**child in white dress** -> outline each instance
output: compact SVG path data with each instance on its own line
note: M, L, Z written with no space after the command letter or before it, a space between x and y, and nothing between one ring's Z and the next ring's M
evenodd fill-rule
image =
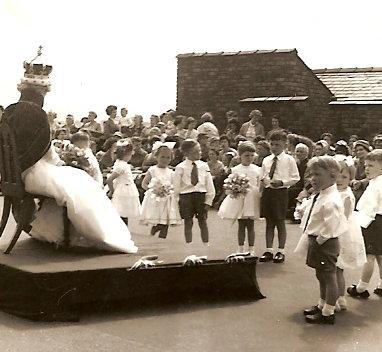
M128 141L119 141L117 144L117 148L115 152L117 158L113 166L112 172L106 182L110 190L109 194L112 198L112 202L124 222L128 225L128 218L139 218L140 214L140 208L139 193L134 181L133 175L131 171L131 167L128 163L132 155L133 147Z
M173 192L173 183L174 171L168 167L172 158L172 152L175 142L160 142L158 141L154 143L152 150L157 161L157 165L150 167L147 172L142 182L142 188L146 190L142 205L141 222L147 225L153 225L151 231L152 236L159 232L159 238L163 239L167 237L168 229L170 225L177 225L181 223L178 205Z
M72 144L79 148L84 150L85 154L89 161L90 165L91 165L93 170L93 174L92 176L103 188L103 180L102 173L100 169L99 164L95 156L90 148L90 138L87 132L77 132L72 135L70 140Z
M355 198L353 193L349 186L355 175L355 167L347 162L345 158L345 160L339 161L341 171L337 179L337 187L343 201L345 213L347 230L339 237L340 249L340 253L337 262L337 271L338 297L336 306L336 310L346 310L347 308L345 294L345 286L344 269L347 268L354 269L363 266L366 261L366 253L360 225L356 221L354 214L355 204Z
M255 155L255 147L252 142L246 141L248 142L243 142L237 147L241 162L240 164L232 168L232 173L243 174L249 178L250 189L244 197L238 197L234 198L229 195L226 196L219 209L218 214L222 219L229 219L238 220L238 252L241 253L244 251L245 235L245 231L247 228L248 242L248 251L253 255L255 255L254 246L255 239L254 220L259 218L260 200L259 186L261 175L261 168L253 163Z

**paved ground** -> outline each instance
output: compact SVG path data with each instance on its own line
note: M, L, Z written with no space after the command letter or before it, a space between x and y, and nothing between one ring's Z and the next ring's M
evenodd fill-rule
M36 351L40 352L51 351L135 351L280 351L379 351L382 346L382 303L379 297L374 295L366 302L348 298L349 310L338 315L336 326L313 326L305 324L301 312L303 308L316 302L318 290L313 271L304 266L304 261L292 253L300 232L296 225L288 225L288 234L287 260L284 264L260 263L257 270L260 288L266 299L250 303L225 303L191 306L182 306L141 311L97 313L84 316L79 323L34 323L19 319L0 312L0 345L2 351ZM218 219L212 211L209 222L211 231L211 242L214 255L219 252L222 256L236 250L236 226ZM257 225L256 247L260 255L264 249L264 224L261 220ZM182 227L170 229L169 238L179 243L183 242ZM143 233L149 230L133 222L131 226L132 233ZM358 279L358 272L348 272L346 275L348 284ZM11 223L0 245L6 241L13 227ZM372 282L372 288L377 283L377 276L375 272ZM195 236L199 244L199 236Z

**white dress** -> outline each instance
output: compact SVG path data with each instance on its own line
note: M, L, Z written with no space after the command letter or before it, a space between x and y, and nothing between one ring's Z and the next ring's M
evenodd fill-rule
M258 219L260 216L260 196L259 187L261 171L261 168L253 164L246 166L239 164L231 169L232 173L245 174L249 179L250 188L248 193L243 197L234 198L229 195L226 196L221 205L217 215L224 219L234 219L232 220L241 219Z
M118 177L114 179L113 183L114 191L112 198L112 202L121 217L132 218L140 218L140 211L141 207L139 199L139 193L134 181L133 175L131 171L131 166L126 162L122 160L117 159L113 166L112 172L118 174Z
M354 215L355 199L354 195L351 189L348 187L347 189L339 192L344 203L345 213L347 220L347 231L339 237L340 249L340 253L337 262L337 266L342 269L349 268L356 268L362 266L366 261L366 253L361 228L359 224L358 224Z
M82 170L67 166L57 166L59 157L52 147L43 158L22 174L26 192L46 196L56 200L47 199L41 208L32 224L31 236L52 243L60 244L63 239L63 227L62 206L66 206L68 216L73 228L71 232L71 244L76 245L81 245L130 253L134 253L138 250L131 238L130 232L109 200L97 182Z
M165 197L156 197L151 188L156 181L157 180L173 184L174 171L169 168L160 168L156 165L150 167L147 172L149 172L151 176L151 181L149 185L149 188L146 192L142 204L141 223L149 225L163 224L166 225L179 225L181 222L178 205L175 195L173 193Z

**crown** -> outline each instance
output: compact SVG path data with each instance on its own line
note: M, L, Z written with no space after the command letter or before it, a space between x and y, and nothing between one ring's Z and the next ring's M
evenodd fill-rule
M50 88L49 75L52 71L52 66L38 63L38 64L33 62L42 55L42 46L39 46L37 54L30 62L24 61L23 66L25 70L24 75L18 87L19 90L31 85L34 86L45 87L49 92Z
M49 65L48 65L33 63L36 59L42 55L42 46L39 46L37 53L37 54L30 62L24 61L23 66L25 70L24 76L32 75L35 76L49 76L49 75L52 71L53 67Z

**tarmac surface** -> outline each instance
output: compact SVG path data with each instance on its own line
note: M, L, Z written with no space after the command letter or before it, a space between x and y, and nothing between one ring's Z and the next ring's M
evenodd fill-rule
M96 309L88 314L84 315L78 323L36 323L17 318L0 312L0 341L1 351L17 352L22 351L50 352L73 351L138 351L279 351L307 351L311 350L319 352L378 351L382 350L382 299L372 293L368 301L348 298L348 310L337 314L335 326L321 326L305 324L302 313L303 309L316 303L318 298L318 287L313 270L304 265L304 260L292 252L299 238L300 230L297 225L287 225L288 235L286 255L286 262L282 264L262 263L257 264L257 274L260 290L268 298L254 302L216 303L164 307L142 310L105 312ZM236 250L236 225L219 219L214 210L209 213L210 240L213 257L218 256L222 258ZM184 243L183 226L169 229L168 240L152 239L157 242L177 243L177 247ZM258 256L262 254L265 244L264 233L265 221L260 220L256 224L256 247ZM140 225L135 221L131 221L129 228L133 234L149 234L149 228ZM360 270L345 272L348 285L358 282ZM15 224L11 221L0 241L0 245L7 243ZM195 251L203 250L196 222L194 227ZM368 291L372 292L378 280L377 265Z

